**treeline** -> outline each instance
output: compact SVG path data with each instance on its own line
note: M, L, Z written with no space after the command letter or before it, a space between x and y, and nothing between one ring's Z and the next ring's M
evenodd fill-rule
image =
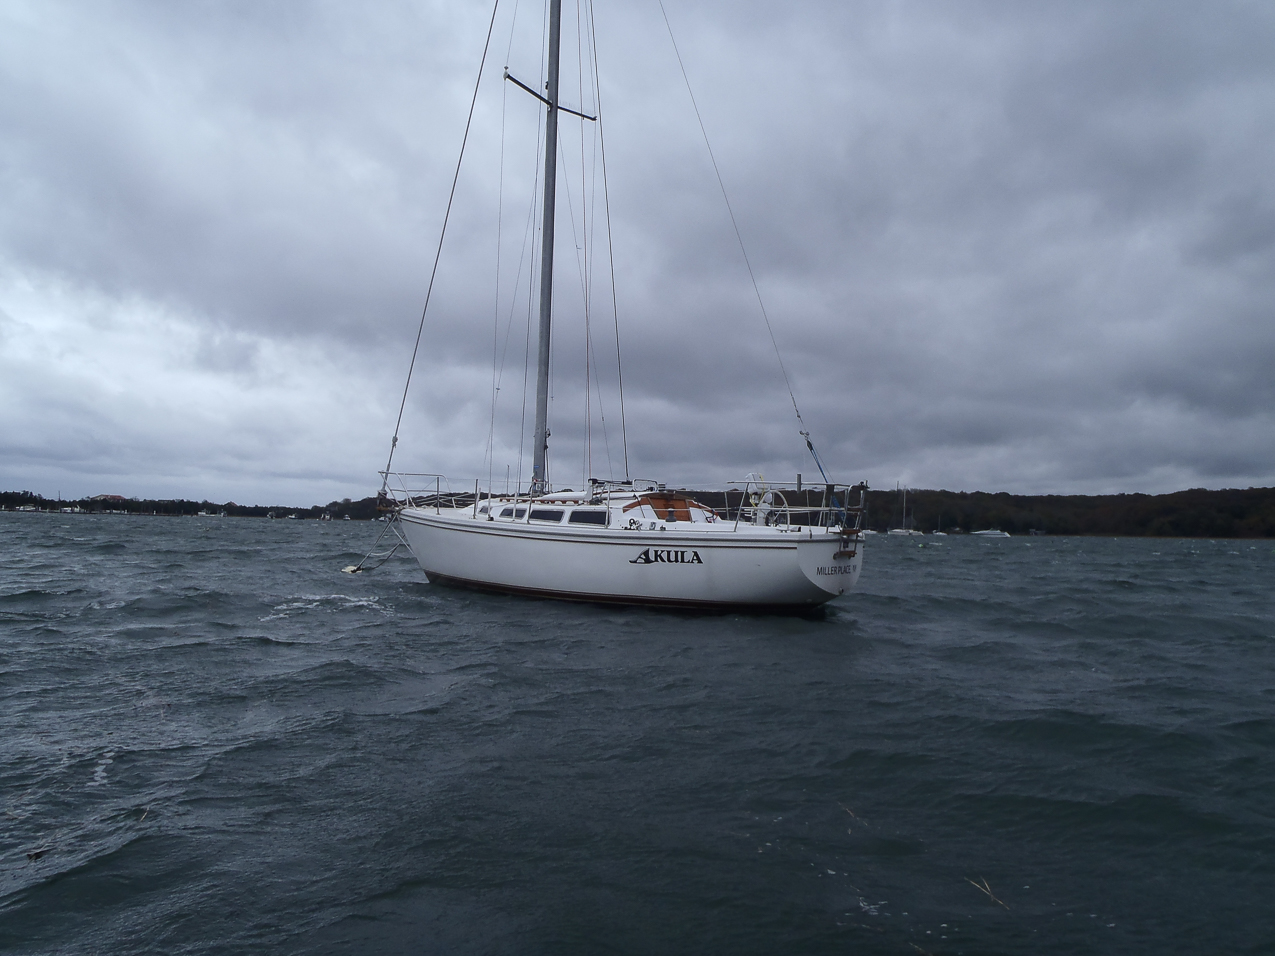
M868 491L866 527L878 532L904 526L923 531L967 532L994 528L1014 534L1087 535L1185 537L1275 537L1275 488L1220 490L1196 489L1161 495L1127 494L1098 496L1076 495L1023 496L1000 493L908 490L904 516L902 496L894 491ZM68 500L48 499L28 491L0 492L0 509L168 515L215 515L309 519L370 520L381 516L375 496L301 508L282 506L251 506L180 499L141 499L106 496ZM714 508L728 504L721 493L690 493Z
M342 521L347 516L352 520L370 520L379 516L376 496L369 497L355 501L348 498L306 508L283 506L243 506L233 502L219 503L181 499L142 499L117 496L96 496L72 500L50 499L28 491L0 492L0 508L8 510L67 511L74 513L116 513L175 516L218 515L241 517L316 519L329 518Z
M1014 534L1091 535L1181 537L1275 537L1275 487L1219 490L1194 489L1167 494L1071 495L1022 496L1004 493L960 492L908 489L906 501L906 527L926 532L998 529ZM901 495L893 491L869 491L868 528L879 531L904 526Z

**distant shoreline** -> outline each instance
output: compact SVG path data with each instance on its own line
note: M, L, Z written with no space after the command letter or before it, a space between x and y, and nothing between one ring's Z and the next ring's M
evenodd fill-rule
M1215 490L1195 489L1159 495L1131 494L1107 495L1013 495L1006 493L958 492L912 489L908 490L906 526L929 533L940 530L951 535L995 528L1013 534L1203 538L1275 538L1275 488ZM382 516L375 496L301 508L286 506L248 506L181 499L138 499L104 495L72 500L48 499L28 491L0 492L0 510L81 514L126 514L164 516L245 517L310 520L373 520ZM865 528L880 532L905 525L898 496L894 490L869 491ZM693 496L699 494L708 502L721 492L687 492Z
M1275 538L1275 487L1214 490L1194 489L1158 495L1136 494L1096 495L1013 495L1004 493L907 490L907 525L928 533L998 529L1014 534L1200 538ZM868 528L879 531L902 526L899 497L894 490L869 491Z
M380 516L375 495L356 501L348 499L307 507L275 505L267 506L246 506L230 502L220 503L182 499L142 499L111 495L101 495L71 500L46 498L28 491L0 492L0 510L73 514L117 514L180 517L245 517L318 520L371 520Z

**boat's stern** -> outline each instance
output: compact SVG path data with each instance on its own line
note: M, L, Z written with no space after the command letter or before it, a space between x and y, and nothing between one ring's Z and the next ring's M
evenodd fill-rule
M851 528L840 531L814 535L799 542L798 547L798 559L801 570L808 580L827 593L834 595L839 595L853 589L860 573L864 547L864 541L862 533Z

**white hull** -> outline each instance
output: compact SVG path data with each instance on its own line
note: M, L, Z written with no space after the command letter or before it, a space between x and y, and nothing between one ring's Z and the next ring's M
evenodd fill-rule
M625 527L582 527L484 519L468 509L408 508L400 512L401 525L412 550L429 581L491 590L584 601L699 607L796 608L820 605L855 587L862 561L863 538L824 528L771 528L721 521L711 524L674 521L666 530L631 530Z

